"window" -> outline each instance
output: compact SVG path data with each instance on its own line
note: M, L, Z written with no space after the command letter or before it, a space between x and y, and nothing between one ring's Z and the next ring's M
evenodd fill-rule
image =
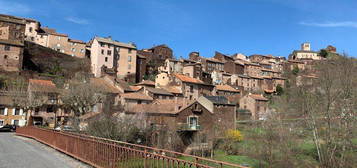
M54 112L54 106L48 106L47 109L48 114L50 112Z
M5 108L1 107L0 110L0 115L5 115Z
M7 59L9 57L6 55L4 55L4 59Z
M105 62L108 62L108 57L105 57Z
M84 49L81 49L80 52L83 53L84 53Z
M131 52L131 49L128 49L128 53L131 54L132 50Z
M75 48L70 49L73 51L71 52L75 52Z
M198 129L198 117L194 116L189 116L188 118L188 122L189 128L194 130Z
M107 53L107 55L111 55L111 50L108 50Z
M128 56L128 62L131 62L131 56Z
M19 126L19 120L13 120L13 125Z
M129 63L128 67L129 71L131 69L131 65Z
M142 104L142 102L143 101L139 100L138 99L137 104Z
M10 46L7 45L6 44L4 49L5 51L9 51L10 50Z
M31 26L29 29L29 32L32 32L33 30L33 28Z
M104 47L106 45L104 43L100 43L101 47Z
M104 54L104 50L102 48L101 53L102 54Z
M190 88L190 92L193 93L193 86L191 84Z
M15 110L14 113L14 115L20 115L20 109L16 108L13 110Z

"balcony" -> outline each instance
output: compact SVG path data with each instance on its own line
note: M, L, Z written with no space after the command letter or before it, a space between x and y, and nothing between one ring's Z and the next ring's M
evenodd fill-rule
M177 130L180 131L197 131L201 130L201 126L197 124L180 123L179 123L178 123L177 127L178 126Z

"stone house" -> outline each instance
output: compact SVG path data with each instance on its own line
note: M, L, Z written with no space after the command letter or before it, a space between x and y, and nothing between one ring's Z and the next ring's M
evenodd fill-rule
M135 82L137 83L142 81L145 76L146 72L146 57L138 53L137 52L136 68L136 80Z
M26 114L23 109L19 108L14 106L15 102L14 104L13 100L10 95L5 92L1 92L0 95L0 128L6 125L14 125L22 127L20 126L25 126L27 121Z
M211 95L212 91L214 87L213 85L207 84L200 80L195 78L191 78L191 77L180 74L173 74L171 81L169 85L174 86L179 86L180 89L183 94L185 99L189 102L193 101L199 99L197 98L203 95Z
M215 87L213 91L213 95L220 96L227 96L240 94L240 91L237 89L236 89L229 85L215 85Z
M255 76L243 75L237 75L236 81L232 81L232 85L238 86L242 88L243 90L250 91L257 91L261 89L261 86L263 78Z
M91 61L92 73L96 76L94 77L99 77L103 75L102 72L102 68L103 66L114 71L119 79L123 79L127 81L135 82L136 74L136 60L137 56L136 52L136 45L129 43L124 43L114 40L110 37L106 38L100 37L94 37L90 42L91 48L91 52L90 57Z
M66 54L73 56L75 56L81 58L85 58L86 54L86 43L80 40L68 39L68 45L69 49L65 50L67 51Z
M171 48L164 44L161 45L155 46L151 48L139 50L136 52L140 55L144 57L146 57L145 62L146 67L140 67L146 69L140 69L140 72L145 72L144 76L149 77L149 76L158 74L158 70L160 66L163 66L166 59L173 59L173 52Z
M151 97L142 93L136 92L132 92L134 93L126 93L120 94L120 103L124 109L124 110L129 111L134 107L138 105L147 104L148 104L152 103L154 99Z
M164 89L159 88L145 87L144 88L142 91L142 93L151 97L155 100L158 99L174 99L174 94L173 94L169 92Z
M160 73L164 72L169 74L176 73L182 73L183 71L183 62L179 61L181 60L170 59L166 59L164 65L159 67L158 69L159 73Z
M59 99L59 90L53 82L49 80L29 79L28 89L29 99L34 99L42 102L42 105L29 112L29 122L28 120L29 125L43 125L47 124L52 127L55 126L55 122L65 122L71 114L67 111L61 108L61 102Z
M145 105L138 105L131 110L126 112L126 114L135 114L142 113L147 116L147 124L165 130L157 134L154 138L158 143L154 145L165 149L173 140L173 133L176 132L179 136L178 140L180 145L173 147L178 151L189 151L188 148L194 148L202 144L206 144L206 146L211 146L214 139L224 136L224 131L230 129L235 129L236 113L236 106L228 101L228 99L222 96L202 96L187 106L184 103L176 100L160 100L160 101Z
M202 65L200 63L196 63L192 64L193 63L189 64L186 64L183 66L182 73L189 77L199 79L201 80L202 78Z
M215 54L214 58L223 62L224 62L224 70L226 73L235 74L243 74L244 72L244 64L240 64L239 62L235 62L234 58L232 56L228 56L218 52L215 52Z
M253 120L261 120L265 119L267 115L268 105L268 99L263 96L259 94L254 94L250 93L248 94L247 94L240 99L240 109L248 110L250 111L252 115L251 118Z
M23 19L13 17L5 15L0 15L0 70L7 71L19 71L22 69L23 55L24 42L25 34L26 21Z
M259 76L261 74L261 70L262 68L259 64L247 62L245 62L244 70L244 74L251 76Z

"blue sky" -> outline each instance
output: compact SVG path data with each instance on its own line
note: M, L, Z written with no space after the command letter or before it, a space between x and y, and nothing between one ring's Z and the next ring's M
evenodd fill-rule
M3 13L36 19L40 21L42 25L57 29L58 32L69 34L72 38L87 41L96 35L101 36L111 36L115 39L124 42L135 42L139 49L151 47L160 44L168 44L174 51L176 57L186 57L190 51L197 51L206 57L211 57L217 51L227 54L242 53L247 55L256 54L270 54L278 56L288 56L291 51L299 48L301 43L306 41L311 42L313 51L323 48L330 44L336 46L339 52L345 52L352 56L357 56L357 1L353 0L95 0L0 0L0 13Z

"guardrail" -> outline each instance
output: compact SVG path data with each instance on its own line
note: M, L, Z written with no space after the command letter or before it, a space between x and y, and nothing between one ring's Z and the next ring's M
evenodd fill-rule
M96 167L115 168L160 168L162 167L191 168L248 168L243 166L209 159L162 149L155 148L118 141L101 138L80 134L66 132L62 132L51 130L34 127L21 127L16 130L16 135L29 137L52 147L77 159ZM178 157L190 158L190 160L179 159Z

